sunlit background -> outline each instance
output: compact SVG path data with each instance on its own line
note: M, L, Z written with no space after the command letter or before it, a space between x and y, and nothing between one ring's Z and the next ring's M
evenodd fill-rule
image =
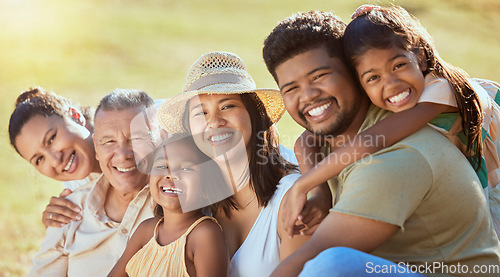
M52 195L57 195L62 189L61 184L40 175L25 161L21 159L9 144L7 133L8 120L18 94L31 86L40 86L73 99L82 104L95 106L101 97L115 88L138 88L147 92L154 98L164 98L180 92L188 68L201 54L216 50L231 51L241 56L259 87L276 88L275 83L267 71L261 56L263 41L278 21L297 11L321 10L334 12L347 22L355 7L368 2L355 0L315 0L301 1L245 0L162 0L149 1L45 0L0 0L0 122L1 126L0 195L0 276L25 276L31 266L31 260L45 234L41 221L41 213ZM369 1L376 4L398 3L418 17L434 38L441 55L444 59L465 69L472 76L500 81L500 0L421 0L417 1ZM290 147L301 130L287 115L279 125L283 143Z

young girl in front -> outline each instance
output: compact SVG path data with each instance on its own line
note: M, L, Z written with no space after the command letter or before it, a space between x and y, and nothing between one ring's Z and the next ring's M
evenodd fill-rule
M332 152L316 165L307 162L308 158L298 162L306 169L310 169L295 183L286 196L288 212L287 229L291 233L293 225L303 208L307 192L314 187L336 176L348 165L358 160L393 144L417 131L429 123L448 137L468 158L476 171L489 201L495 229L500 235L500 187L495 188L500 182L498 153L496 143L500 117L499 108L494 100L500 88L496 83L484 80L471 80L464 71L447 63L440 58L430 36L417 20L401 7L383 7L363 5L353 15L353 19L346 28L344 36L344 48L347 60L363 88L374 105L383 109L395 112L368 129L360 133L347 143ZM296 142L295 150L298 157L313 157L320 152L319 146L310 147L300 142L313 141L313 134L305 131Z
M125 251L109 275L110 276L228 276L229 260L225 240L220 226L213 217L204 216L200 206L195 206L203 196L199 193L204 180L210 180L214 178L207 178L207 174L212 174L207 166L211 161L203 159L204 155L199 151L191 137L178 138L174 137L168 139L159 146L152 155L153 160L150 166L150 192L156 204L155 217L142 222L130 240Z

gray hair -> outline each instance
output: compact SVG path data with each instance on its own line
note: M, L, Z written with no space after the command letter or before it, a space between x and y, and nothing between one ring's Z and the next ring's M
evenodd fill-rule
M99 104L96 109L95 114L101 109L107 111L118 111L134 107L141 106L148 107L154 105L154 100L146 93L140 90L136 89L115 89L109 93L101 99Z

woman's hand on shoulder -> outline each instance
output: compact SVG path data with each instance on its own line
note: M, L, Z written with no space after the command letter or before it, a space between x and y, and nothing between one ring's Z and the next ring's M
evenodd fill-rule
M49 204L46 207L42 214L42 222L45 227L57 227L59 228L68 223L74 220L81 220L82 218L80 214L81 208L69 200L64 198L70 194L71 194L71 190L65 189L60 195L59 197L51 197Z

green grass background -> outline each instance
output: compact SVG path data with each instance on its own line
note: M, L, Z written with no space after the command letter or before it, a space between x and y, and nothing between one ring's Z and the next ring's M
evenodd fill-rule
M264 39L278 21L297 11L322 10L334 12L347 22L354 9L365 2L356 0L302 1L245 0L186 0L182 1L80 0L65 1L59 0L0 0L0 149L1 153L0 166L0 276L23 276L29 271L33 254L37 251L45 231L41 223L41 214L50 197L59 193L61 189L60 183L42 176L18 156L9 144L7 134L8 119L13 109L16 96L23 90L31 86L40 86L71 98L83 104L95 106L103 95L116 88L141 88L155 98L164 98L180 92L188 68L201 54L216 50L231 51L241 56L259 87L277 87L262 62L261 52ZM471 76L500 80L500 0L421 0L417 1L370 1L377 4L395 3L403 6L418 17L434 38L443 58L465 69ZM283 143L290 147L301 129L286 115L279 125Z

